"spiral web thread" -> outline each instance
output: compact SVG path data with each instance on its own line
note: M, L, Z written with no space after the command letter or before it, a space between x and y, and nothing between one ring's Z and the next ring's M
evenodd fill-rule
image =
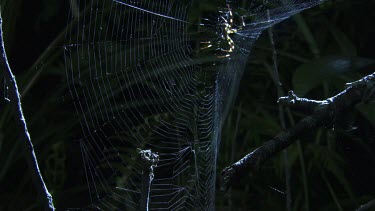
M67 81L73 104L82 129L80 145L82 156L82 167L85 173L88 193L90 201L81 206L105 210L135 210L139 209L162 210L214 210L216 161L220 137L220 129L230 104L235 97L238 84L252 46L263 30L299 12L323 2L318 0L260 1L216 1L221 5L218 9L218 18L211 20L214 24L191 23L189 17L197 3L191 0L79 0L75 2L80 12L72 10L71 23L67 30L64 51ZM239 17L246 24L231 35L236 48L228 57L219 59L217 55L228 40L223 39L219 31L222 26L221 20L228 20L229 10L225 4L229 4L235 20ZM210 37L213 47L207 51L200 50L197 34L204 38ZM140 157L139 151L148 153L154 159L150 163ZM211 38L208 34L214 34L217 38Z

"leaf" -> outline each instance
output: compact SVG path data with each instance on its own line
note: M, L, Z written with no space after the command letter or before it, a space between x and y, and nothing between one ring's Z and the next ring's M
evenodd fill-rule
M333 79L337 79L347 73L356 71L367 66L375 63L375 61L370 59L358 57L336 56L328 56L313 60L298 67L293 77L293 85L295 93L300 96L304 96L310 91L325 82L329 82Z

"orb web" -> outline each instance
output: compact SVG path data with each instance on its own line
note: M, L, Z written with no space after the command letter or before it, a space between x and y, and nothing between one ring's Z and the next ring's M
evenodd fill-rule
M237 87L253 44L263 30L299 12L323 2L318 0L228 1L217 1L217 18L209 17L209 23L191 18L200 2L191 0L80 0L75 2L77 10L72 9L66 35L64 49L67 82L77 118L81 126L80 146L87 190L90 200L81 206L105 210L214 210L215 198L216 163L220 137L220 129L226 114L236 94ZM232 12L233 26L237 31L229 35L234 44L229 56L223 57L223 46L227 45L229 36L223 36L223 19L227 21ZM202 48L202 43L210 43L212 46ZM238 27L239 20L243 21L243 25Z

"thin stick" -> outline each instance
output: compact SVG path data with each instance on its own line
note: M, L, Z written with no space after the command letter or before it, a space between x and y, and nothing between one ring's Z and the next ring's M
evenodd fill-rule
M310 109L314 108L313 114L304 118L289 130L281 132L273 138L247 155L243 158L235 163L225 168L222 172L222 189L226 190L229 186L243 175L249 174L249 171L255 171L259 169L265 161L271 158L277 153L293 144L298 137L302 136L306 133L318 127L324 127L331 126L337 116L344 115L346 110L361 102L366 102L375 96L375 72L353 83L347 84L348 88L336 95L323 101L318 101L297 97L291 90L288 96L279 98L279 103L285 106L296 106Z
M150 149L148 150L144 150L138 149L138 152L140 156L142 165L143 165L142 174L142 185L141 189L140 206L140 210L144 211L148 211L149 209L150 195L151 185L154 178L154 167L156 167L159 159L159 157L157 153L153 153Z
M1 11L0 13L0 52L1 56L0 61L0 69L1 69L9 87L9 94L10 104L16 115L15 119L18 126L21 130L20 135L21 140L25 149L25 155L26 159L34 184L36 187L40 197L42 203L45 210L54 210L53 200L51 195L48 190L43 180L38 164L31 139L23 113L20 99L20 95L18 89L15 77L10 68L7 58L3 39L2 22Z

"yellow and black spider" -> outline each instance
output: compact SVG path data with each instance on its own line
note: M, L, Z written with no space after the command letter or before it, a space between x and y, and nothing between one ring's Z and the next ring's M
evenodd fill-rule
M237 33L237 29L234 29L233 26L233 14L231 9L229 5L227 5L228 11L227 9L226 16L228 17L222 16L219 17L223 20L223 24L222 25L224 26L222 38L226 41L229 47L229 49L220 49L223 51L228 53L217 57L220 58L225 58L230 56L230 52L231 54L233 52L235 48L235 44L230 35L231 34Z
M228 58L235 49L235 43L231 37L231 35L237 33L245 24L242 17L241 18L241 26L238 26L234 24L234 16L231 8L229 4L228 4L226 9L223 11L219 11L224 15L220 15L218 19L219 25L218 25L220 29L219 30L218 34L220 34L221 38L224 42L220 41L219 39L218 44L220 46L220 43L224 43L224 45L229 47L219 47L216 49L218 50L225 53L226 54L221 53L216 57L221 58ZM205 41L200 43L205 45L206 46L200 48L201 50L210 48L214 46L214 44L210 41Z

